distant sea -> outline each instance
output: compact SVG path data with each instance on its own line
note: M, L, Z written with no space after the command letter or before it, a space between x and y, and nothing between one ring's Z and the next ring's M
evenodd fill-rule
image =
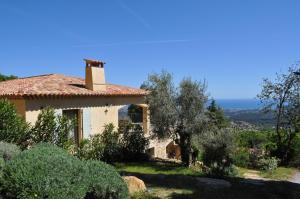
M217 104L224 109L244 110L247 110L252 109L250 110L256 109L260 109L261 107L261 105L260 100L256 99L216 99Z

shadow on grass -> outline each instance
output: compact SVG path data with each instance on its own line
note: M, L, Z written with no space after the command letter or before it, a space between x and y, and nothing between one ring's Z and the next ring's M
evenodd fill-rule
M168 192L170 190L167 198L175 199L235 199L300 199L300 184L293 183L284 181L272 181L254 180L238 178L226 178L225 180L231 183L231 187L222 187L213 185L209 185L198 180L202 177L195 176L177 175L149 174L134 173L122 172L122 175L132 175L137 177L141 179L145 182L147 187L150 190L156 190L154 194L166 199L164 192ZM176 190L178 191L171 191Z

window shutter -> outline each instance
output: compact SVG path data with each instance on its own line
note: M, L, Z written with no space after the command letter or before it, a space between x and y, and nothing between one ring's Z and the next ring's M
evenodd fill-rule
M83 137L84 139L88 139L90 137L91 131L91 109L89 108L84 108L83 111Z

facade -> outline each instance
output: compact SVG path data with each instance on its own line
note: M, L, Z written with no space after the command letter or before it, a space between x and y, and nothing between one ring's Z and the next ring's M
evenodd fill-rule
M145 134L150 136L150 122L147 104L145 102L146 91L141 89L132 88L125 86L110 84L105 82L104 62L93 60L85 60L86 64L86 75L85 79L75 77L71 77L58 74L52 74L29 77L6 81L0 83L0 98L6 98L16 105L18 113L24 117L27 122L34 124L36 121L41 110L46 107L52 107L57 114L61 114L71 118L77 118L77 127L74 131L74 137L77 142L83 138L88 138L92 135L97 134L102 132L105 125L112 122L117 129L119 123L118 116L118 110L126 105L133 104L140 106L143 111L143 117L142 126ZM165 141L161 142L158 140L151 140L149 150L154 157L167 158L166 148L170 141Z

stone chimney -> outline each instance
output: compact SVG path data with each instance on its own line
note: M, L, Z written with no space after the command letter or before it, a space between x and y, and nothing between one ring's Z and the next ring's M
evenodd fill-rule
M106 89L105 75L104 68L104 62L96 60L84 59L86 63L86 71L85 84L86 88L95 91L105 91Z

